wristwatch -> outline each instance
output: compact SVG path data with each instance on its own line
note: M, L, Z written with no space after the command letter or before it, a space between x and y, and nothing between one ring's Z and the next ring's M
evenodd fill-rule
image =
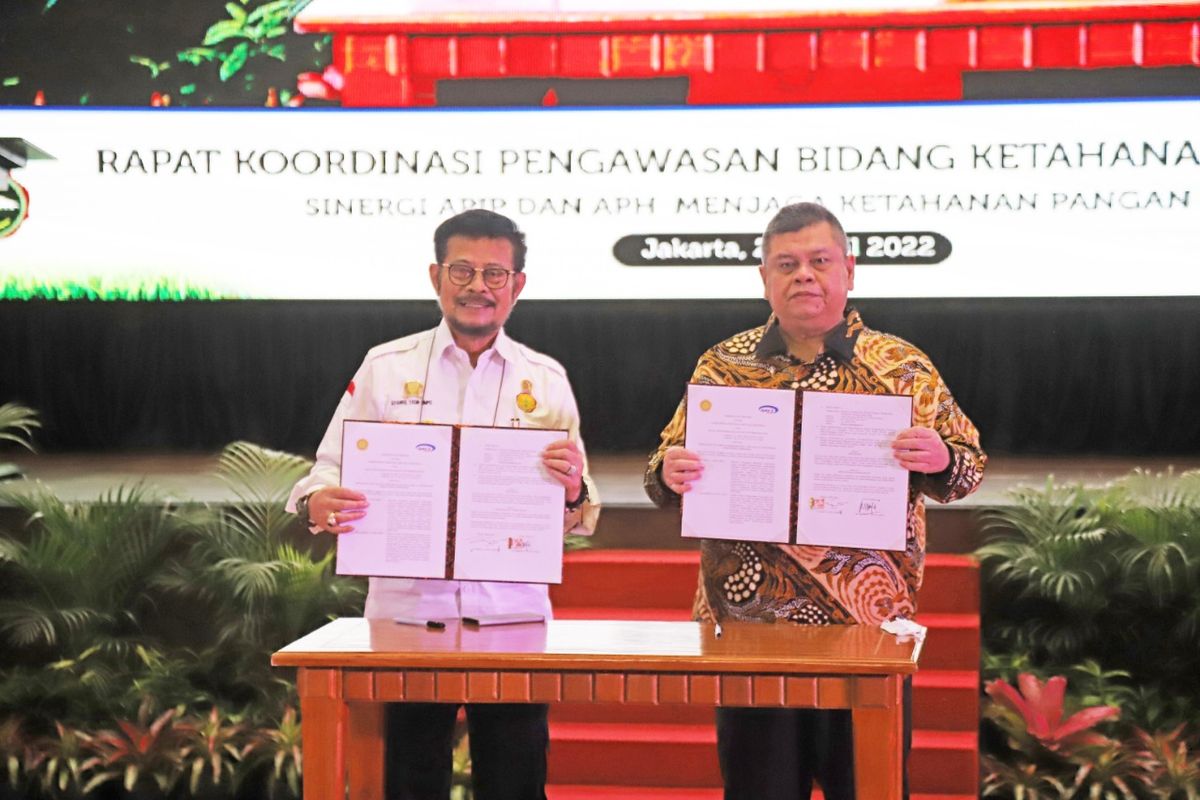
M578 509L589 499L587 481L581 481L581 488L578 497L573 501L567 502L565 505L566 510L570 511L574 511Z
M311 528L316 525L311 519L309 512L309 503L311 496L314 492L304 495L297 500L295 504L296 511L296 515L303 521L305 525Z

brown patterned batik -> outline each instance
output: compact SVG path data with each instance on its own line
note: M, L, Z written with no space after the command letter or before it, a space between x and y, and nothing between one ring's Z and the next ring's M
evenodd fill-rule
M913 425L934 428L950 448L951 464L944 472L931 475L913 473L910 477L905 551L896 552L822 546L785 545L706 539L701 542L701 576L692 614L699 620L788 621L807 624L877 624L896 617L911 617L916 611L916 593L921 585L925 547L925 496L944 503L968 495L980 482L986 461L976 428L961 410L927 356L904 340L865 327L857 311L849 310L842 323L826 336L824 351L810 364L789 356L774 318L757 328L738 334L708 350L700 359L691 379L693 383L801 390L907 395L913 397ZM678 504L679 498L662 483L660 468L666 449L684 443L686 405L682 401L649 462L645 483L648 495L659 505Z

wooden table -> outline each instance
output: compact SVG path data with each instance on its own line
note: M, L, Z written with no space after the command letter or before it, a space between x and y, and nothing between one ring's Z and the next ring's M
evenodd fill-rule
M717 639L712 625L689 622L614 621L559 621L478 629L451 623L444 631L347 617L330 623L273 654L272 665L296 667L302 717L305 800L343 800L348 779L352 800L372 800L383 796L383 703L396 701L473 702L572 702L845 709L852 711L857 792L861 799L900 800L902 781L902 680L916 671L921 643L903 640L870 626L807 626L730 623Z

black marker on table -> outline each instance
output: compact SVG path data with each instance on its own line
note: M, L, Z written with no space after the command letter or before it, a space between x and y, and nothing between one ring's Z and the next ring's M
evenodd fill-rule
M393 621L398 624L409 625L423 627L434 630L442 630L446 628L446 623L440 620L411 618L409 617L394 617Z

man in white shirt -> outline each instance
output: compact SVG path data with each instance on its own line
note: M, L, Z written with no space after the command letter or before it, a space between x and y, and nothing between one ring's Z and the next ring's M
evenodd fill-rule
M567 435L542 451L544 468L565 487L564 532L592 533L599 510L597 494L588 477L576 403L564 369L555 360L509 339L502 328L526 282L524 235L509 218L477 208L444 221L434 233L436 261L428 269L444 317L439 326L370 349L343 396L320 445L312 472L294 486L288 508L306 517L312 531L348 534L365 513L370 498L350 487L339 486L342 421L349 419L566 429ZM480 800L543 800L548 736L545 705L467 704L475 796ZM364 614L369 618L451 618L517 611L551 615L547 586L531 584L372 577ZM388 708L388 797L406 800L445 800L450 790L452 736L457 707L452 704L396 704Z

